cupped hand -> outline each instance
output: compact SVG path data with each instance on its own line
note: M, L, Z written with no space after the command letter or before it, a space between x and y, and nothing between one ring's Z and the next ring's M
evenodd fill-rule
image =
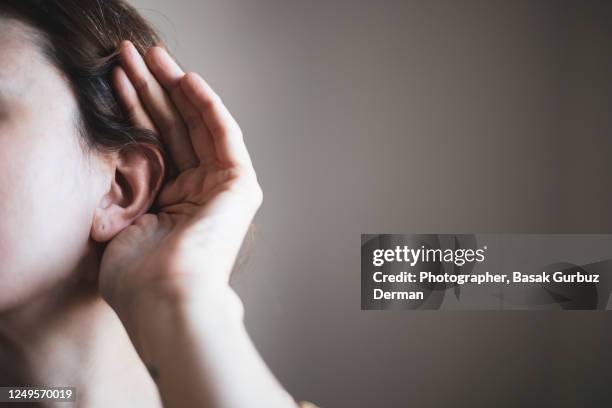
M263 196L239 126L217 95L197 73L185 73L162 47L153 47L142 57L131 42L125 40L120 47L121 66L116 67L113 73L114 87L122 106L136 126L158 132L177 172L176 176L162 186L156 201L159 212L143 214L108 243L100 264L99 285L102 296L115 310L122 312L138 302L170 301L174 302L195 301L213 304L220 298L233 293L227 282L243 241L254 216L262 202Z

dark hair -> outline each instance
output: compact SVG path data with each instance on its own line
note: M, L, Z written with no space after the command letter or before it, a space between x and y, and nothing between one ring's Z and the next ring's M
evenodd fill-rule
M131 40L143 56L150 47L163 44L156 30L132 7L122 0L0 0L0 17L14 18L34 28L34 39L48 60L65 75L76 97L79 108L77 120L77 128L86 146L102 151L116 151L143 143L151 144L159 148L165 159L166 153L158 135L151 131L134 127L116 99L112 84L112 70L118 63L118 47L122 40Z

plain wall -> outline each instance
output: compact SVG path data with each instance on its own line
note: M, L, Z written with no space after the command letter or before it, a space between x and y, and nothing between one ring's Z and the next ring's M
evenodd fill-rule
M360 233L553 232L612 232L611 152L612 142L612 7L605 1L363 1L228 0L193 1L135 0L131 1L164 32L171 49L187 69L201 73L217 91L241 125L264 192L264 202L255 220L259 230L246 268L238 272L236 287L246 305L246 323L254 342L277 377L297 399L308 399L325 407L506 407L514 406L567 407L612 405L609 391L612 336L612 318L605 312L380 312L360 310Z

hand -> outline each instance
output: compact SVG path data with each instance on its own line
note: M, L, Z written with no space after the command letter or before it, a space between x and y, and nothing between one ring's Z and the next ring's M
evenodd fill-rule
M249 226L262 201L262 193L239 127L218 96L198 74L184 72L162 47L153 47L142 58L132 43L124 41L120 48L121 67L117 67L113 73L113 82L120 101L136 126L159 132L179 175L162 187L156 202L160 212L143 214L110 241L102 257L99 278L101 295L121 315L136 304L161 301L201 303L208 305L231 305L241 317L242 305L228 285L229 276Z
M232 407L253 405L295 408L297 404L269 370L251 341L242 322L243 305L228 284L230 273L252 219L262 202L262 193L239 127L219 98L198 74L186 74L161 47L152 47L143 59L130 42L123 42L120 51L121 65L113 73L113 81L121 102L136 126L158 131L170 154L178 175L160 190L156 203L159 212L142 215L110 241L102 257L99 278L101 294L121 319L139 355L154 375L164 407L193 406Z

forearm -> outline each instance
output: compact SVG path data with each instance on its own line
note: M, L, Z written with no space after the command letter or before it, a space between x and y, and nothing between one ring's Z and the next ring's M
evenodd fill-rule
M165 407L241 407L258 406L295 408L297 404L278 382L266 365L252 343L241 318L240 305L235 305L235 300L224 297L222 302L197 302L159 301L140 308L137 319L132 315L130 335L145 363L153 373Z

